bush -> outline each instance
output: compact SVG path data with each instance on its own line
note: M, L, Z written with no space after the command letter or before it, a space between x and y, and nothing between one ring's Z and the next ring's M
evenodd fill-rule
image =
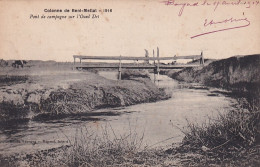
M108 166L119 165L125 163L126 159L132 156L137 153L140 149L142 145L144 134L139 136L136 131L130 128L128 132L122 135L116 134L111 125L107 125L102 128L102 134L97 136L97 133L90 130L86 128L81 128L77 129L74 139L70 141L70 147L64 151L63 161L58 163L64 166Z
M185 133L185 137L183 141L183 145L188 145L198 151L203 153L205 159L198 160L204 163L203 165L211 163L213 156L213 163L221 163L225 162L228 163L228 166L233 165L242 165L238 163L244 162L243 166L259 164L259 153L260 149L259 147L260 141L260 112L258 107L254 104L250 104L243 100L239 100L240 104L239 109L235 111L231 111L226 114L219 114L219 118L206 124L199 126L194 124L188 123L188 131L184 132ZM242 107L247 106L247 109Z
M126 69L128 70L123 70L121 74L121 79L125 80L129 80L129 79L141 77L142 78L150 78L149 74L147 70L132 70Z

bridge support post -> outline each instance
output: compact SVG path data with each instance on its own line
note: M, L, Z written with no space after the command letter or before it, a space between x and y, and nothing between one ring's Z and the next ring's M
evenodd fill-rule
M154 69L154 84L156 81L156 65L155 61L154 48L153 50L153 54L154 62L153 60L154 67L153 71Z
M75 62L76 60L75 59L77 58L74 57L73 70L75 70Z
M159 87L159 74L160 70L159 66L160 62L159 57L159 49L157 46L157 75L158 85Z
M121 72L122 68L121 61L121 54L120 56L119 63L118 76L118 80L121 80Z
M203 51L201 53L201 63L204 67L204 62Z

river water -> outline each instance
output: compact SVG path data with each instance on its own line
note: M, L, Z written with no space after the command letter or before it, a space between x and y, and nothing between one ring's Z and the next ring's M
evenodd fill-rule
M130 133L136 133L141 137L143 134L143 146L153 147L164 146L181 142L184 136L183 131L187 125L187 122L201 124L214 119L219 113L223 113L233 108L235 100L230 97L224 96L221 91L214 88L209 88L196 84L188 84L180 83L166 76L162 75L158 77L160 81L156 83L159 87L163 87L172 92L172 98L167 100L150 103L141 104L125 107L96 110L95 113L106 112L116 113L118 114L103 116L84 116L72 118L66 118L59 120L44 122L29 121L22 124L6 126L0 129L0 154L6 155L16 153L29 153L37 151L59 147L63 145L67 145L75 136L77 130L83 127L89 131L102 135L104 130L114 136L118 136ZM110 79L116 79L116 72L99 72L100 75Z

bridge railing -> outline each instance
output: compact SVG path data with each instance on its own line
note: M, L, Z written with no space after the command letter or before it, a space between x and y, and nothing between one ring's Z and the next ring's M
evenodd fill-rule
M77 55L73 55L74 59L78 59L77 58L81 60L87 59L104 60L121 60L119 59L124 60L152 60L150 61L159 60L169 60L186 59L198 59L202 57L201 55L197 55L183 56L166 57L158 57L160 58L154 57L134 57L126 56L122 57L118 56L89 56Z
M122 68L139 69L154 69L154 73L158 73L157 74L159 78L159 73L160 69L176 69L188 67L195 67L199 66L204 65L204 60L203 53L202 51L200 55L178 56L168 57L160 57L159 54L159 50L157 47L157 57L155 57L154 52L153 50L153 57L143 57L123 56L91 56L75 55L73 56L74 60L74 69L79 68L118 68L119 75L119 81L121 78L121 70ZM177 65L160 65L160 61L163 60L177 60L180 59L190 59L194 60L199 59L200 61L200 65L193 65L187 64ZM87 60L85 59L94 60L118 60L119 62L118 66L100 65L89 65L87 66L82 64L82 60ZM149 61L153 61L153 65L146 65L138 66L122 65L122 60L132 60L136 61L140 60ZM76 64L76 59L80 59L79 64L77 62Z

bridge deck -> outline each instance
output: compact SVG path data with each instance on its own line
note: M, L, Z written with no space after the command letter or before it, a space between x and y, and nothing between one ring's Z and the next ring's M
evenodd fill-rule
M89 65L79 64L81 65L77 65L76 68L90 69L93 68L113 68L117 69L119 68L121 67L119 65ZM160 65L160 69L177 69L193 67L198 67L201 65L192 65L187 64L183 65ZM120 68L130 69L153 69L157 68L157 66L149 65L124 65Z

